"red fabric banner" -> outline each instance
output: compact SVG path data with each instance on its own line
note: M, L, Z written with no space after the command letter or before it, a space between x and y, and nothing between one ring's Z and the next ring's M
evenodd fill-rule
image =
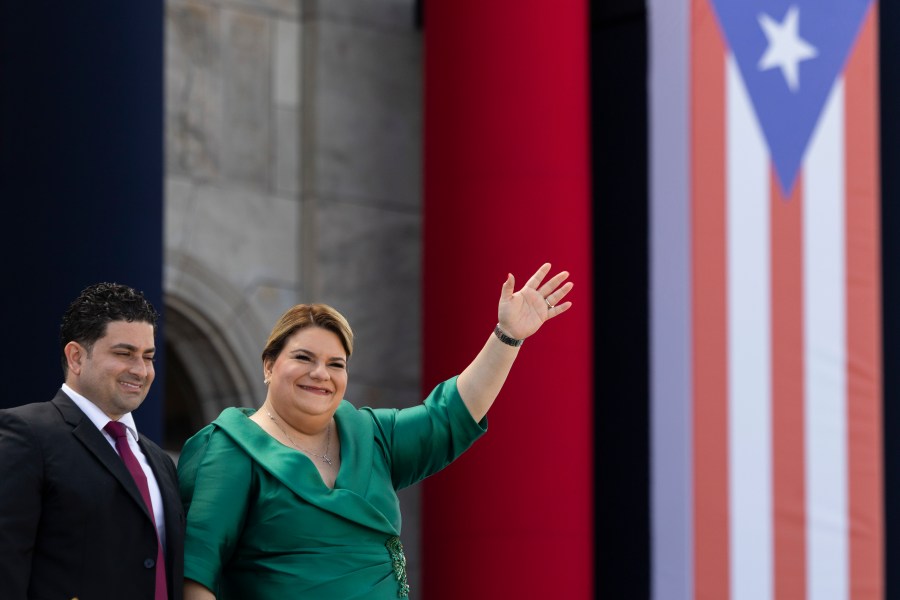
M431 600L467 598L593 598L592 289L589 153L587 4L580 0L568 0L549 6L539 2L458 0L427 4L425 31L425 153L423 387L429 389L437 382L461 371L488 338L496 322L496 299L508 272L515 274L517 290L543 261L571 272L573 309L526 341L510 377L489 416L489 433L455 464L423 485L423 594Z

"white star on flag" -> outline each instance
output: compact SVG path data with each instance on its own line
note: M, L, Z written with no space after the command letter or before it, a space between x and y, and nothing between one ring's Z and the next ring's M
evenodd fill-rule
M818 50L799 36L799 9L795 5L790 7L783 22L779 23L766 14L762 14L757 18L769 44L758 64L758 70L768 70L776 67L780 68L790 90L794 93L799 87L799 62L813 58L818 55Z

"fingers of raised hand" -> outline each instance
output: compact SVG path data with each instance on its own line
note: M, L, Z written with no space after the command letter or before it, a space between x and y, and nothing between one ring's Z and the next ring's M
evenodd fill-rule
M529 279L526 283L524 287L529 287L537 290L541 283L541 282L549 271L551 267L550 263L544 263Z
M502 286L501 291L501 300L509 300L513 296L515 289L515 280L514 276L510 273L507 277Z
M528 302L532 307L544 320L557 316L571 307L571 302L562 301L575 285L571 282L566 282L569 276L569 271L561 271L545 282L541 283L548 273L551 267L551 263L544 263L529 279L523 287L517 294L524 298L529 298ZM547 312L542 312L538 305L544 304Z
M568 278L569 274L567 271L562 271L546 282L538 288L538 292L545 298L557 291L557 288ZM563 296L558 296L557 300L561 299ZM571 285L569 285L569 289L571 289Z
M567 282L557 289L553 289L548 295L544 296L545 303L547 304L549 316L554 316L562 312L572 305L570 301L560 305L560 303L574 286L573 282Z

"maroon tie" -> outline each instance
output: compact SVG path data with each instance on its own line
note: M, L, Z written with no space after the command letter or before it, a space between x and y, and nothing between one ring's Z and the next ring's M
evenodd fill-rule
M138 461L129 446L125 426L115 421L110 421L104 428L115 440L116 448L138 487L152 519L155 527L155 519L153 507L145 474ZM156 575L155 600L167 600L167 591L165 567L165 561L161 544L157 535L157 542L158 550L156 560Z

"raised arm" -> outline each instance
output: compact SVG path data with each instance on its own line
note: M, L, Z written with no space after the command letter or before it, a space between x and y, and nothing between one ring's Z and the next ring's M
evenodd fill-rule
M571 307L571 302L562 300L573 287L573 282L565 282L569 274L564 270L542 284L551 267L550 263L544 263L519 291L514 292L515 280L511 273L502 287L498 308L498 325L504 335L513 340L523 340L534 334L546 321L563 313ZM492 333L477 356L458 377L457 384L460 395L474 418L479 421L485 416L496 398L521 348L501 341L500 337Z

